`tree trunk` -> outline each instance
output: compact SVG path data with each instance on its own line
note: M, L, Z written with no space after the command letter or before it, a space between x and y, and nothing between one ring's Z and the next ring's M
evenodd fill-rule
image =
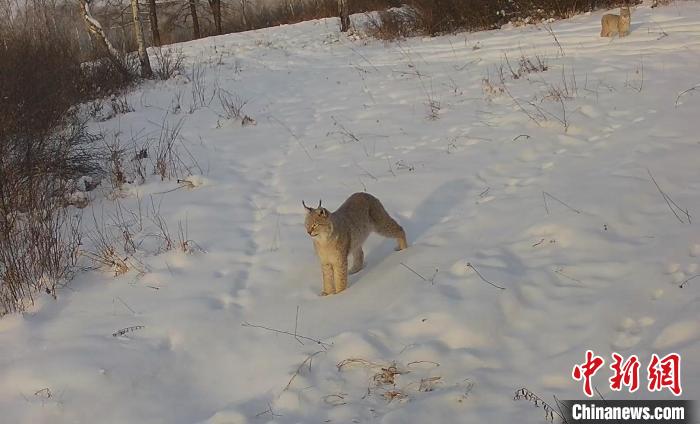
M134 30L138 47L138 52L142 78L152 78L153 74L146 48L142 22L139 13L139 7L138 0L131 0L131 4L134 27Z
M150 24L153 42L153 46L161 46L161 42L159 30L158 26L158 22L156 4L155 0L148 0L149 8L149 14Z
M350 21L349 12L347 4L347 0L338 0L338 4L339 12L341 27L341 32L347 32L350 27Z
M241 7L241 14L242 22L244 30L248 30L249 29L246 11L247 0L239 0Z
M192 18L193 24L193 35L195 39L197 39L201 38L201 36L197 14L196 5L196 0L189 0L189 4L190 12Z
M290 15L292 18L293 21L295 17L295 11L294 6L291 0L288 0L287 2L288 10L289 8Z
M126 78L130 78L131 75L127 67L121 58L120 54L117 50L111 43L107 37L102 26L92 15L90 9L90 0L81 0L81 14L87 25L88 29L107 50L109 60L113 63L119 72Z
M208 0L213 17L216 29L216 35L222 35L221 10L221 0Z

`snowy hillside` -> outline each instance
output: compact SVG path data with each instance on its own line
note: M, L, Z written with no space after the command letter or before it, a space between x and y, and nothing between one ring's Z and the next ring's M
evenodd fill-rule
M653 9L646 3L633 11L631 36L606 40L598 36L602 11L543 26L529 26L392 43L340 36L334 19L198 40L181 45L187 61L183 75L164 82L149 82L125 96L133 111L112 116L110 101L90 126L127 151L126 169L147 141L152 156L161 134L179 130L174 156L164 160L176 174L162 182L145 160L146 182L126 184L118 194L106 179L83 211L83 226L111 234L128 271L105 269L81 271L55 302L47 295L30 312L0 318L0 421L10 423L516 423L545 423L543 410L512 396L523 386L547 400L582 398L581 384L570 373L589 348L609 361L611 352L640 356L643 382L650 354L676 352L683 356L683 399L700 395L700 315L700 217L700 89L678 94L700 84L700 3L683 1ZM393 242L373 235L365 245L366 269L352 276L347 292L321 298L321 271L303 224L302 200L334 209L350 194L365 190L377 196L407 231L410 248L394 253ZM227 118L218 94L235 104L248 99L243 111L255 124ZM593 380L604 398L632 397L608 389L609 364ZM633 398L673 398L667 390L651 394L643 387ZM115 222L126 223L136 242L129 248ZM158 223L165 223L176 247L164 247ZM86 251L95 252L98 235L84 239Z

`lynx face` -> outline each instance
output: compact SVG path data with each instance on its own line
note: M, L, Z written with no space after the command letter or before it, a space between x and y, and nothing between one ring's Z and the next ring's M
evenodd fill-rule
M320 207L316 209L307 208L307 214L305 220L305 227L308 234L313 238L326 236L330 233L332 229L329 217L330 213L327 209Z
M629 7L625 7L627 8L621 8L620 15L621 26L625 25L629 26L631 18L631 13Z

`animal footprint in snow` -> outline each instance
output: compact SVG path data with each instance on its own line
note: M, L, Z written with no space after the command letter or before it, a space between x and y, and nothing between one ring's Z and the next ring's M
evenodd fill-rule
M653 324L656 321L650 317L643 317L637 320L626 316L620 323L617 328L617 334L611 345L617 349L628 349L635 346L640 342L642 338L641 334L643 329Z
M666 273L670 275L672 284L677 285L681 288L685 287L690 281L700 277L700 273L698 273L700 266L696 263L690 263L686 265L684 270L681 264L677 263L671 263L666 266ZM693 256L693 249L698 245L697 244L691 247L691 256ZM699 257L700 256L700 252L697 252Z
M697 243L690 246L690 253L689 253L691 257L700 257L700 244L697 244Z

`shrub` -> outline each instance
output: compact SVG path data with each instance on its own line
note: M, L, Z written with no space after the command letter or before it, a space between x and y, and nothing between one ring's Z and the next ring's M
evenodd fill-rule
M380 13L378 23L370 20L369 31L379 38L395 38L404 34L419 34L434 35L447 33L459 30L476 31L497 28L510 21L535 21L551 18L563 18L600 8L610 8L630 3L623 0L524 0L520 1L500 0L407 0L405 7L389 9Z
M183 68L183 64L185 57L181 48L173 49L175 48L165 48L157 47L154 48L155 58L155 65L153 69L156 77L162 80L167 80L182 72Z
M376 14L368 14L367 30L370 35L376 38L384 40L393 40L415 35L417 27L415 10L411 8L406 7L399 9L390 9L376 12Z
M4 136L0 141L0 232L0 314L21 310L34 299L35 293L45 291L55 296L55 289L70 278L77 260L80 237L78 230L79 218L70 214L66 207L68 194L71 183L81 176L93 173L97 170L96 154L93 149L94 137L87 133L84 123L71 114L68 122L61 121L57 124L61 129L40 133L33 131Z
M93 147L97 138L90 134L74 106L82 101L120 89L130 82L112 70L108 61L98 61L82 66L80 50L67 29L51 18L50 9L34 10L42 2L35 2L0 21L0 94L0 207L0 314L21 310L33 301L37 292L44 291L54 295L57 287L71 277L77 259L80 236L77 225L79 220L66 206L73 201L67 197L79 177L96 173L99 169L99 151Z

